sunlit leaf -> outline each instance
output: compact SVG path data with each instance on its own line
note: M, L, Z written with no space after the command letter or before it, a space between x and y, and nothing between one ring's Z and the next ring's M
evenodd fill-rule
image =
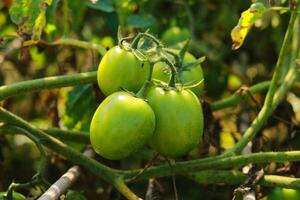
M231 37L233 42L232 48L235 50L241 47L248 33L255 22L256 20L260 19L267 10L263 3L258 2L252 4L251 7L242 13L238 23L233 29L231 33Z
M19 30L18 31L21 36L26 40L39 40L45 25L46 19L45 15L47 8L51 5L52 1L53 0L14 0L11 7L9 11L10 17L13 22L18 25Z

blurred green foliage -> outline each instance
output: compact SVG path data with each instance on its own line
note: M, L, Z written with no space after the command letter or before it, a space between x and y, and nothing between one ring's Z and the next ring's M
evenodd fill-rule
M49 1L2 0L0 4L0 86L24 80L93 70L102 57L94 51L67 46L48 46L41 43L31 46L21 48L22 40L41 39L50 43L61 38L73 38L97 43L109 48L117 43L117 29L119 25L125 28L125 35L131 35L140 30L147 30L162 39L163 44L176 46L187 38L192 38L189 51L197 57L206 56L206 61L202 64L205 75L205 91L204 99L211 101L227 96L242 85L252 85L261 81L270 79L272 71L277 59L287 24L289 14L283 14L273 11L269 12L256 22L247 37L242 47L237 51L232 51L231 31L238 22L241 13L249 8L251 1L237 0L202 0L106 0L91 1L53 0L44 14L46 23L33 30L35 24L43 9L42 4ZM4 102L3 106L25 118L41 128L58 127L84 131L88 132L89 124L92 115L103 96L95 86L89 85L79 87L28 94L10 98ZM30 141L23 141L16 136L4 136L0 134L0 191L5 191L12 180L24 182L30 179L37 165L38 155L34 146ZM191 200L204 198L209 199L231 199L234 187L206 186L200 186L183 177L176 177L179 196ZM80 179L74 188L85 193L73 192L68 192L65 199L122 199L116 191L106 184L90 175ZM222 148L226 148L240 137L238 125L240 108L216 114L215 121L210 123L217 123L224 134L220 137L231 144L220 143ZM145 165L154 153L146 149L121 162L112 162L99 158L102 162L113 167L132 168ZM272 150L279 145L284 149L292 147L299 148L299 143L293 144L287 144L289 126L281 127L277 121L267 128L278 130L287 131L280 142L276 137L265 145L265 141L260 136L259 143L265 150ZM48 178L53 181L72 165L59 156L51 154L49 159ZM171 178L158 179L161 185L156 187L155 196L160 196L164 199L174 199ZM279 115L290 121L294 111L290 104L281 106L277 111ZM146 181L134 183L132 187L144 196L147 185ZM181 160L203 156L206 151L200 148ZM256 113L257 104L251 104L247 106L251 120ZM23 190L25 195L33 195L36 191ZM287 1L274 1L279 5L287 6ZM27 2L29 6L15 6L19 2ZM261 136L269 135L268 130L263 130ZM207 152L214 154L215 150L210 147ZM280 115L288 110L287 116ZM261 103L261 96L257 96L259 103ZM219 140L220 135L211 139ZM75 146L80 148L84 146Z

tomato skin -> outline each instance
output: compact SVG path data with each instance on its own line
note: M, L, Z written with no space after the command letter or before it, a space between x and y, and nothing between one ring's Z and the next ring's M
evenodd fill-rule
M158 62L154 64L153 68L152 79L154 79L162 81L166 83L168 83L170 81L171 75L171 71L169 67L166 63L162 62Z
M200 84L195 87L191 88L191 89L198 97L202 96L204 88L204 79L203 72L202 68L200 64L195 64L197 65L186 67L188 68L179 69L179 78L183 84L195 84L201 81L202 81ZM171 75L171 71L167 64L166 64L162 62L157 62L154 66L152 78L155 79L168 83L170 81ZM184 65L191 63L196 62L196 58L191 54L187 52L184 57L183 64Z
M115 46L108 51L104 56L101 61L98 68L97 74L97 78L99 87L103 93L107 96L114 92L119 91L123 88L133 92L137 92L141 87L147 78L149 71L149 63L143 63L136 58L132 53L123 49L118 46Z
M152 138L150 144L153 148L163 155L174 158L184 155L197 146L201 140L203 132L203 116L201 104L195 94L189 90L183 90L179 91L175 90L166 90L160 87L152 87L147 91L146 97L156 116L156 127Z
M276 189L275 187L267 197L266 200L299 200L300 198L300 192L296 190L291 189L281 188L277 187Z
M146 101L142 99L134 97L128 93L124 92L117 92L107 97L100 105L93 116L90 128L90 138L92 146L97 153L105 158L113 160L118 160L126 157L140 148L147 143L152 136L155 126L155 116L153 111Z

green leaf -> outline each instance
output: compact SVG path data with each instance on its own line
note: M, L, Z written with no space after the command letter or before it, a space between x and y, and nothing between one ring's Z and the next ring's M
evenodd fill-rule
M90 0L87 4L87 6L93 9L99 10L105 12L109 13L114 11L115 10L113 5L113 1L111 0L99 0L94 3L91 1Z
M52 1L53 0L14 0L11 7L9 11L10 17L13 22L18 25L19 31L18 31L21 36L26 40L39 40L45 25L46 19L45 15L47 8L51 5Z
M263 3L258 2L252 4L249 9L248 9L242 13L238 23L233 29L231 33L231 37L233 42L232 48L235 50L241 47L248 33L255 22L257 20L261 18L267 10Z
M130 15L127 19L127 24L134 27L139 28L147 28L154 24L156 20L152 15L145 15L133 14L135 15Z
M67 94L66 99L66 108L64 118L64 122L65 126L69 129L75 129L83 131L88 131L91 119L97 107L97 104L95 99L93 95L93 89L91 85L83 85L85 86L80 86L75 88L70 92Z

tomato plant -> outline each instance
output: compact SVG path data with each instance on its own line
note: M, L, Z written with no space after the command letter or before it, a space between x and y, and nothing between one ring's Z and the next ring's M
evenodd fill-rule
M114 92L122 90L120 89L125 89L130 91L137 92L145 81L149 71L149 65L138 60L131 52L124 49L119 46L115 46L108 51L104 56L99 64L97 76L98 84L102 92L107 96Z
M196 86L191 88L192 91L199 97L203 94L204 86L204 76L202 68L200 64L192 64L196 62L196 58L191 54L187 52L186 51L183 61L182 65L178 70L177 68L178 73L178 77L180 81L183 85L191 85L195 84ZM171 75L171 71L168 65L167 65L163 62L159 62L154 65L153 74L153 79L156 79L167 83L170 81Z
M105 158L115 160L121 159L126 157L140 148L148 142L152 135L155 127L155 116L150 106L143 100L135 97L125 92L117 92L107 97L100 105L93 116L90 129L90 138L92 146L97 153Z
M110 0L85 0L81 1L63 0L0 0L0 184L0 200L29 199L88 199L190 199L241 199L259 197L267 191L264 187L273 186L265 200L290 199L300 199L298 191L276 187L299 189L298 163L300 159L299 142L299 126L300 122L299 93L300 42L299 25L300 0L238 1L204 1L190 0L186 1ZM203 58L195 59L204 54L207 61L202 64ZM245 169L249 169L249 173L245 175Z
M185 154L197 146L202 139L203 129L203 116L201 104L195 94L188 90L183 90L165 89L161 87L152 87L147 93L146 97L156 116L156 126L153 137L150 142L151 146L163 155L174 158Z

